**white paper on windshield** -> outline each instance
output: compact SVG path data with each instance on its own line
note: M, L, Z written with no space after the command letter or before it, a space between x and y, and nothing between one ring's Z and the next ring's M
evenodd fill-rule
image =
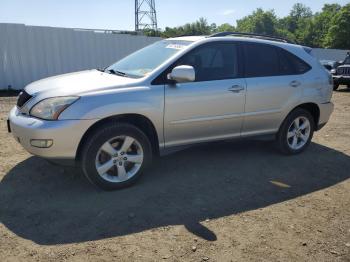
M165 47L167 48L181 50L186 47L185 45L177 44L170 44Z

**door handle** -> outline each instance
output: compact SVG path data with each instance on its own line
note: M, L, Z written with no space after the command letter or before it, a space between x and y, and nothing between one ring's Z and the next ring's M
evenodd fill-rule
M235 85L233 86L227 90L234 93L238 93L246 89L242 86L238 85Z
M290 85L291 87L295 87L295 88L301 85L302 84L298 81L295 80L291 82Z

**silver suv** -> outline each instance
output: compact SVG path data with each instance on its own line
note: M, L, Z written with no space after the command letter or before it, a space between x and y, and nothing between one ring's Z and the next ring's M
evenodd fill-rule
M72 160L80 166L89 181L106 190L111 190L129 186L137 180L155 155L160 155L185 145L212 141L268 135L274 138L280 150L286 154L296 154L301 152L309 145L314 133L326 124L333 110L331 101L333 86L332 77L310 53L310 49L281 40L257 36L227 33L204 37L184 37L162 40L134 53L103 70L91 70L52 77L32 83L23 90L9 116L9 130L23 147L32 154L52 160Z

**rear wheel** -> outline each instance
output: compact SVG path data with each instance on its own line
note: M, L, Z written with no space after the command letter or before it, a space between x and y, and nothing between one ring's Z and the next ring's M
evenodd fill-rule
M289 114L283 123L277 135L277 143L279 148L282 153L289 154L297 154L305 150L309 145L313 136L314 131L315 127L314 120L310 112L301 108L297 108Z
M84 147L82 153L82 159L81 163L83 172L90 182L105 190L113 190L127 187L135 183L146 167L150 164L152 157L152 152L150 143L147 137L141 130L134 126L128 124L116 123L109 126L105 126L95 132L87 139L87 143Z

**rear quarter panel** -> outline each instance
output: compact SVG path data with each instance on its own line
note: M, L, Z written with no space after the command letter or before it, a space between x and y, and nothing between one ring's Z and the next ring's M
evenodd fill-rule
M330 82L331 77L330 73L321 64L318 59L306 52L303 47L299 46L294 46L290 51L308 63L312 68L312 69L303 75L302 74L303 80L302 101L300 102L306 103L310 102L319 104L328 102L332 99L333 87L331 81Z

